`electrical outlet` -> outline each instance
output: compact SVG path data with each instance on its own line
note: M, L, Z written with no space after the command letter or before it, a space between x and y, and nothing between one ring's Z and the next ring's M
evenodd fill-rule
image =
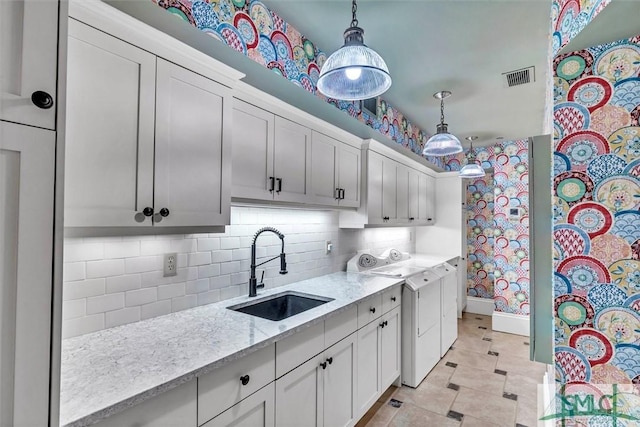
M331 240L327 240L326 242L325 249L326 247L325 254L327 254L331 253L333 248Z
M168 253L164 255L163 272L163 277L173 276L177 275L177 253Z

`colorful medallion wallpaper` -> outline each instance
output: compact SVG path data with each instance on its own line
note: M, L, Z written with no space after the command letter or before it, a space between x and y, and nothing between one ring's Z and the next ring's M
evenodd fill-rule
M476 148L477 158L485 169L494 168L493 180L487 177L479 180L469 180L469 192L478 194L467 197L477 198L481 189L494 189L493 195L485 195L487 206L492 203L492 221L488 221L485 216L467 223L469 228L483 222L488 229L478 233L479 243L474 242L473 254L469 243L468 260L474 259L473 269L468 270L468 275L473 275L476 260L483 264L476 273L481 277L468 278L468 282L476 283L486 275L489 281L492 273L495 280L491 296L494 300L496 311L521 315L529 315L529 227L528 140L503 141L493 146ZM447 159L445 169L449 171L459 170L464 163L464 153ZM518 208L518 216L509 216L510 208ZM494 248L492 256L488 256L485 244ZM477 290L468 289L468 294L474 297ZM484 203L480 203L484 210Z
M553 51L555 55L563 47L591 22L597 14L601 12L612 0L553 0L551 13L552 23Z
M467 291L469 296L493 299L494 295L494 269L495 265L494 254L494 233L493 229L494 201L494 180L493 173L487 173L486 177L468 180L466 197L467 201Z
M555 348L557 381L565 383L583 382L600 383L640 383L640 69L640 35L634 38L557 56L554 61L554 150L553 181L554 203L554 282Z
M425 143L431 135L415 125L397 109L379 97L377 98L378 114L375 116L360 108L360 102L351 102L326 98L316 90L321 67L329 56L292 26L258 0L151 0L168 12L210 36L288 80L302 89L317 96L379 132L398 144L420 155ZM428 161L442 168L444 164L441 158L429 157Z

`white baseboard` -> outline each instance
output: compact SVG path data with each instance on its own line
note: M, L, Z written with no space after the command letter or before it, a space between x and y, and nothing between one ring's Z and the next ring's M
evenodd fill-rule
M471 313L492 316L494 312L494 303L493 299L487 298L483 298L467 296L467 301L465 312Z
M525 336L530 336L530 321L528 316L518 315L494 311L492 314L492 330L509 333Z

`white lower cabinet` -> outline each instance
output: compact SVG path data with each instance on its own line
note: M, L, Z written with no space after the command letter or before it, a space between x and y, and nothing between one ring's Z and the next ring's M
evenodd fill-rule
M109 417L99 423L99 427L173 427L177 426L190 427L197 427L196 410L197 402L196 398L197 390L197 386L196 381L191 381L126 410L120 413Z
M401 345L400 340L401 336L400 331L400 309L399 307L386 314L381 319L381 332L380 349L381 353L380 360L380 375L382 383L382 389L383 391L391 385L400 375L401 361L400 353Z
M294 427L309 426L317 426L338 427L354 425L356 418L355 397L357 351L356 334L354 333L291 371L276 381L276 425L280 427L290 426Z
M203 425L202 427L275 427L274 411L275 403L275 386L273 382L238 403Z

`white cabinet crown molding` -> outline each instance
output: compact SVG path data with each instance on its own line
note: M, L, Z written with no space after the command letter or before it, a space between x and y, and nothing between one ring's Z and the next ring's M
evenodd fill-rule
M424 173L435 178L444 172L438 172L398 151L390 146L379 141L371 138L363 141L362 149L368 149L386 157L396 161L406 166Z
M151 26L146 24L131 16L99 0L69 0L69 16L123 40L167 60L178 64L229 87L234 87L239 80L246 75L233 68Z

